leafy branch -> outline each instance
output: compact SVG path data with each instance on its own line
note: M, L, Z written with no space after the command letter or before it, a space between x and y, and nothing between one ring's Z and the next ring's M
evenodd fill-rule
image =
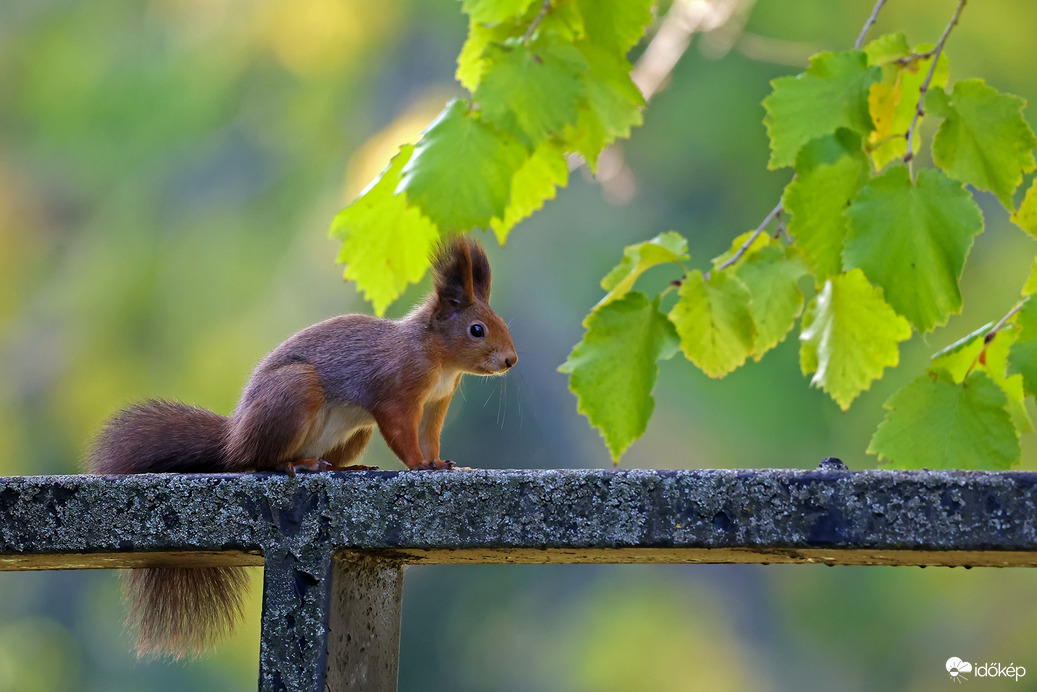
M907 149L903 159L906 163L910 163L914 157L913 140L915 128L920 119L924 114L923 106L925 98L930 86L946 42L951 32L958 22L967 0L959 0L954 15L944 30L931 54L932 58L930 67L925 79L919 88L919 95L913 118L905 136Z
M564 365L581 411L600 429L615 460L642 433L652 408L651 389L659 362L678 350L707 376L721 377L772 348L799 324L801 371L845 409L887 369L899 364L899 344L916 332L929 333L961 309L960 277L975 237L983 232L984 216L966 185L995 193L1018 224L1037 238L1037 182L1017 210L1011 200L1025 173L1037 168L1033 155L1037 140L1022 115L1023 102L974 79L950 84L945 47L966 3L962 0L935 45L910 46L903 34L888 34L863 44L886 1L877 1L851 51L816 54L803 74L775 79L764 105L771 148L770 169L792 167L795 171L780 200L755 230L733 239L730 250L703 269L687 270L688 242L673 232L625 248L623 259L601 282L607 293L584 322L587 331ZM1022 399L1037 392L1037 306L1025 300L1001 319L933 356L931 368L886 403L887 414L867 451L904 466L1004 468L1019 461L1019 434L1033 428ZM608 359L602 346L624 340L614 329L635 313L640 323L656 325L653 339L620 360ZM924 116L941 121L931 144L934 166L914 174L909 165L917 152L916 129ZM639 276L661 265L680 265L683 275L653 297L634 289ZM763 232L775 220L787 238L783 243ZM809 275L815 293L808 303L799 279ZM667 308L660 301L678 287L676 302ZM1030 279L1023 295L1037 290L1037 278ZM631 371L642 373L637 387L630 386Z
M730 257L718 265L716 269L721 271L737 263L756 242L765 229L771 222L776 220L780 226L780 217L784 209L782 202L779 202L764 218L758 226Z

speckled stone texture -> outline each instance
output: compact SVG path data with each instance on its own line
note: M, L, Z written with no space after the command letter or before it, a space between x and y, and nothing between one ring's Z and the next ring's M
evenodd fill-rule
M260 689L345 689L375 669L383 682L394 676L399 633L399 593L403 564L463 562L713 562L1001 566L1037 566L1037 474L1020 472L845 470L830 464L816 470L689 470L370 472L299 475L252 474L16 477L0 478L0 569L29 569L182 565L266 565ZM358 635L345 631L340 611L382 619L356 625ZM364 641L362 657L341 642ZM349 581L370 586L347 589Z

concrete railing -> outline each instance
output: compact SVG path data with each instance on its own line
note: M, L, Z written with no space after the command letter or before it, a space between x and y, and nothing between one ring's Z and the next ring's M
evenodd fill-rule
M865 565L1037 566L1037 472L848 471L827 467L814 470L550 471L360 472L287 476L268 474L0 477L0 570L115 568L167 565L265 565L259 690L395 689L398 664L403 565L450 563L802 563Z

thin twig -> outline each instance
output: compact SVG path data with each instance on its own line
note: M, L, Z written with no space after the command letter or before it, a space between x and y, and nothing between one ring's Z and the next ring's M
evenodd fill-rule
M946 41L951 31L957 23L967 0L960 0L953 16L932 52L932 61L926 77L920 88L920 93L913 118L905 137L907 149L903 159L905 163L910 163L914 155L913 144L914 132L919 119L924 113L923 107L925 97L936 69Z
M914 62L925 60L933 56L935 49L919 53L914 53L910 55L890 61L890 64L906 67L907 66Z
M963 379L969 375L983 356L988 345L992 342L999 332L1012 317L1022 309L1028 299L1021 300L986 333L983 338L983 346L967 370Z
M521 38L521 43L527 43L536 29L542 21L551 6L551 0L544 0L544 1L539 12Z
M751 235L730 258L716 268L719 272L720 271L734 264L743 256L762 233L766 227L773 220L779 217L783 211L783 207L780 201L777 206L771 210Z
M1021 310L1026 301L1025 299L1020 301L1003 317L984 335L984 343L986 344L990 343L997 334L1000 329L1004 327L1008 320Z
M868 32L877 19L878 13L882 8L886 1L887 0L877 0L871 14L862 29L854 45L855 50L860 48Z

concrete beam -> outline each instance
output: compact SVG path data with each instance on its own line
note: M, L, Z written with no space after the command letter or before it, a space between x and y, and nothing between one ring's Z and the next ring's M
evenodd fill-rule
M786 563L1000 566L1037 566L1037 477L1035 473L956 471L850 471L826 468L811 470L360 472L287 476L267 474L0 477L0 570L266 564L259 690L394 690L398 656L403 563L535 563L623 562Z
M294 554L319 543L322 551L352 551L409 563L492 562L820 562L828 564L893 564L1037 566L1037 473L1023 472L937 471L728 470L490 471L477 470L436 473L372 472L287 476L267 474L0 477L0 569L160 566L167 563L258 565L272 548Z

